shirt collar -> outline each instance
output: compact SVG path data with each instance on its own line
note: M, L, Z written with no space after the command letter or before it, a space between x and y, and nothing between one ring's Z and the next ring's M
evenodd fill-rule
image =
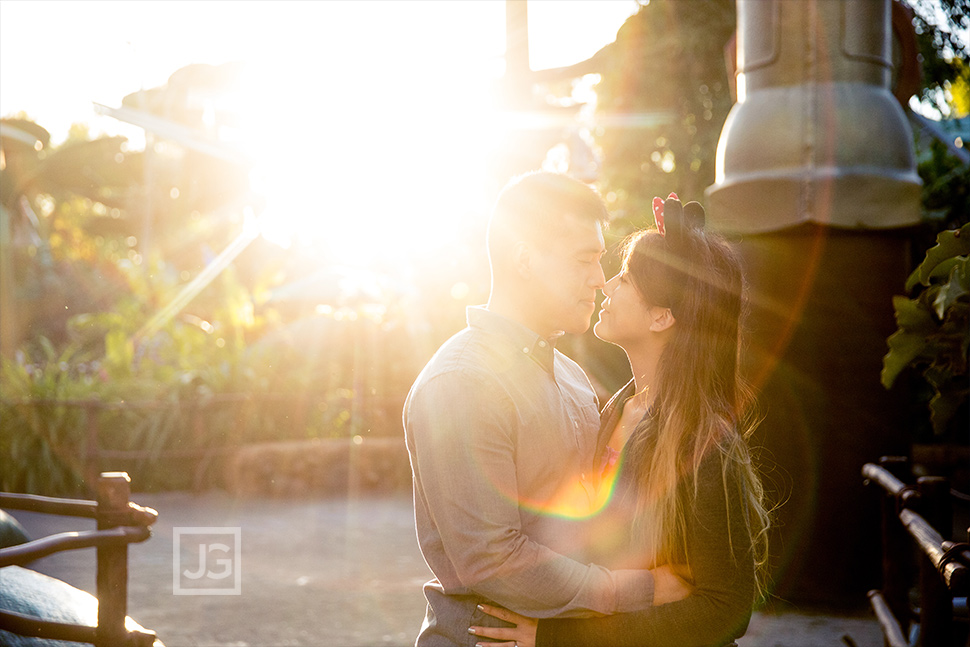
M555 344L561 334L549 339L544 339L530 329L518 322L488 310L485 306L468 306L466 310L466 317L469 327L477 328L506 339L519 352L530 357L541 365L547 372L554 373Z

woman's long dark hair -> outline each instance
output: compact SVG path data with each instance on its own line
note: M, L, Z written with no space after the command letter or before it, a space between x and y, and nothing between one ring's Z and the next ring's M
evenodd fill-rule
M624 246L623 269L647 304L670 308L675 320L672 337L661 354L654 383L656 426L648 444L632 454L637 473L643 476L637 484L636 536L644 542L655 564L682 562L686 555L686 520L689 510L676 490L686 477L693 474L695 486L700 462L714 450L722 454L725 494L730 501L729 481L740 487L745 499L746 520L760 577L766 561L768 517L761 480L750 456L747 439L758 423L752 412L753 395L738 371L744 286L740 259L730 245L719 236L690 227L678 232L676 241L650 230L633 235Z

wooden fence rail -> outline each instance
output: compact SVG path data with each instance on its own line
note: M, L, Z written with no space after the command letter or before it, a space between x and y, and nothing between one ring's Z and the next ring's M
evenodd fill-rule
M97 522L97 531L61 533L14 546L0 549L0 566L22 565L55 552L91 547L96 547L97 572L96 581L98 604L97 627L51 621L14 611L0 610L0 626L13 634L55 640L92 643L97 647L151 647L156 641L155 632L126 628L128 577L128 544L146 540L150 535L149 527L157 518L156 511L130 503L130 481L127 473L102 473L97 484L97 501L85 501L17 494L0 493L0 508L70 516L93 517Z
M950 535L953 521L951 489L948 479L934 476L920 477L914 486L906 484L901 478L908 469L906 458L883 457L878 465L868 462L861 471L866 483L879 485L883 492L881 503L882 587L869 593L870 602L883 631L886 644L890 647L911 647L915 645L930 647L965 647L968 629L965 617L955 618L954 609L961 617L966 615L966 600L970 567L970 544L946 539L940 531ZM913 608L910 601L910 589L913 582L911 559L914 547L917 555L917 587L918 608ZM906 638L909 633L914 636L913 644ZM910 632L915 620L916 631Z

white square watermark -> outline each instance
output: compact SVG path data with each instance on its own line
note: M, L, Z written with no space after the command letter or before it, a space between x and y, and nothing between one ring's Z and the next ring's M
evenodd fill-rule
M241 595L241 527L173 527L173 595Z

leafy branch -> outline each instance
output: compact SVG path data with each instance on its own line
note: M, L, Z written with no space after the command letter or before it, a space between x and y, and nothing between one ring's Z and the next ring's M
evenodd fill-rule
M889 352L884 356L881 382L888 390L904 370L910 367L918 371L935 392L929 405L934 432L942 435L960 407L970 400L970 384L968 380L968 357L970 349L970 223L958 229L941 232L937 238L937 244L928 250L925 258L907 280L906 289L910 291L921 288L915 299L897 295L893 300L898 330L888 338Z

